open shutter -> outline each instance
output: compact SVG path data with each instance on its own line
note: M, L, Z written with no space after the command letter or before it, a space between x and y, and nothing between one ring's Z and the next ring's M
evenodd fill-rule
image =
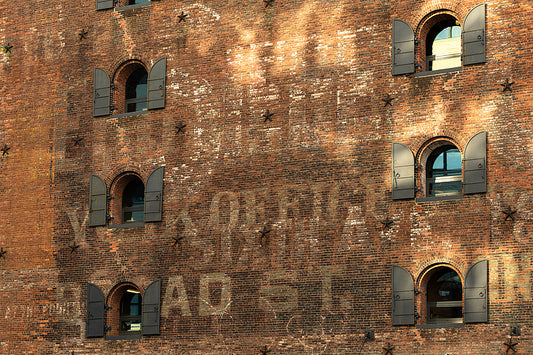
M89 200L89 226L101 226L106 225L106 207L107 203L106 186L104 180L95 174L91 174L90 177Z
M113 0L96 0L96 10L101 10L108 9L113 7Z
M487 292L488 288L488 260L481 260L470 267L466 275L464 291L464 323L484 322L488 322L488 296Z
M406 145L399 143L393 143L392 148L392 199L406 199L415 197L415 185L414 162L414 157L410 149Z
M164 108L165 104L165 92L166 64L166 58L161 58L153 65L150 71L148 78L148 109Z
M412 325L415 323L414 292L414 284L412 276L406 269L400 266L394 265L392 267L392 325Z
M87 316L86 337L104 337L105 317L105 302L104 295L100 288L92 283L88 283L87 294Z
M485 21L485 12L486 14L485 4L479 4L469 11L464 21L463 28L462 39L463 51L462 55L463 65L468 65L486 62L486 44Z
M463 193L468 194L481 193L486 192L486 131L481 131L472 137L468 142L465 148L463 166L464 171L463 174Z
M110 99L111 95L110 80L109 75L103 69L99 68L94 68L94 77L93 108L93 116L101 116L110 114Z
M394 19L392 26L392 75L397 75L411 73L415 73L414 58L415 49L414 46L414 34L413 30L409 24L402 20Z
M156 335L160 333L160 304L161 284L161 280L156 280L149 285L144 293L143 299L142 314L142 330L144 335Z
M163 188L164 166L155 169L149 176L147 180L145 188L144 207L144 222L152 222L161 221L162 217L162 204Z

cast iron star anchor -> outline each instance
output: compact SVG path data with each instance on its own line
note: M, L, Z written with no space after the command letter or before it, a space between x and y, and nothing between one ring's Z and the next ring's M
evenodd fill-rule
M75 240L70 246L69 246L71 250L70 252L71 254L75 252L80 246L81 245L76 244Z
M179 21L178 19L178 23L183 21L184 23L186 19L186 18L188 15L189 14L184 14L183 10L179 16L178 14Z
M178 135L180 132L184 134L185 134L184 128L188 125L181 123L177 126L176 127Z
M505 218L504 221L508 221L506 220L511 219L513 221L515 221L514 213L515 215L517 212L517 210L512 210L510 206L506 209L501 212L505 214Z
M265 8L271 6L272 6L272 5L274 1L275 0L263 0L263 1L265 4Z
M512 92L512 87L511 87L514 83L515 82L510 82L508 78L507 78L505 82L501 84L500 85L504 87L502 92L504 92L508 91Z
M10 146L9 148L5 143L4 147L1 148L0 151L2 151L2 156L9 155L8 151L10 150Z
M388 93L384 99L380 99L384 102L385 102L384 107L386 107L388 105L393 106L392 104L392 100L394 100L393 96L392 98Z
M8 44L1 47L4 53L12 53L11 49L14 47L8 43L6 43Z
M271 348L270 350L266 344L264 347L259 349L262 355L266 355L272 351Z
M383 225L382 230L385 230L390 228L393 223L393 220L390 220L388 216L387 216L385 220L386 221L381 221L381 222Z
M270 230L268 230L265 225L263 228L264 229L259 232L261 233L260 240L260 245L263 246L263 242L264 240L268 240L269 236L268 234L272 231Z
M88 33L89 32L84 29L83 28L79 34L78 33L80 41L87 38Z
M506 345L507 349L506 350L506 354L510 353L508 352L511 351L512 351L512 354L515 354L517 350L515 349L516 345L518 345L518 342L512 342L512 337L508 339L508 341L503 345Z
M5 250L2 248L4 247L0 248L0 257L5 259L5 255L7 252L7 250Z
M393 346L389 343L388 342L386 347L383 347L384 352L385 351L384 355L393 355L392 350L394 350L394 346Z
M85 138L81 137L77 136L78 137L73 138L74 144L74 146L80 146L81 141Z
M275 113L269 113L271 112L267 109L266 113L265 113L261 116L264 118L264 122L267 122L269 119L272 123L273 120L272 118L274 114Z

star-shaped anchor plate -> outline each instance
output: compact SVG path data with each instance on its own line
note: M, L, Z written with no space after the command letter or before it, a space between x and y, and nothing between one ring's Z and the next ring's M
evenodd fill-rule
M506 350L506 354L509 354L509 351L512 351L512 354L515 354L517 350L516 349L515 347L518 345L518 342L514 342L513 343L512 338L509 338L507 342L504 343L504 346L505 344L507 348Z
M181 21L185 22L186 18L189 15L187 14L186 14L182 11L180 15L178 15L178 23L183 22Z
M9 147L5 144L0 150L2 152L2 156L9 155L9 153L10 147Z
M507 78L505 82L499 85L503 86L503 91L501 92L505 92L507 91L512 92L512 87L511 87L514 83L515 82L510 82L508 78Z
M265 4L265 8L271 6L272 6L272 5L274 2L274 0L263 0L264 4Z
M264 122L271 121L271 122L273 121L272 116L273 118L274 113L272 113L267 109L266 113L265 113L261 116L264 118Z
M389 106L387 105L393 106L392 104L392 100L394 100L393 96L392 98L388 93L385 98L381 99L384 103L385 101L384 107Z
M262 355L266 355L272 351L271 348L270 350L266 344L265 346L259 349Z
M176 126L177 131L178 135L180 132L184 134L185 134L184 128L188 125L181 123L180 124Z
M502 211L505 215L504 221L508 221L506 220L511 219L513 221L515 221L514 213L515 215L517 212L517 210L512 210L511 207L506 208L508 209Z
M83 29L77 34L79 35L79 39L82 40L87 38L88 33L89 32L84 29Z

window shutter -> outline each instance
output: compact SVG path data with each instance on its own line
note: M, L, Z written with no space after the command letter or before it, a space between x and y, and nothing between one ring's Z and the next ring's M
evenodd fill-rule
M463 193L468 194L481 193L486 192L486 131L481 131L472 137L468 142L465 148L463 165L464 169L463 176Z
M392 325L412 325L415 323L414 292L414 284L413 279L408 271L401 266L393 265L392 268Z
M480 4L470 10L465 19L463 26L462 40L463 42L463 50L462 57L463 65L468 65L486 62L486 46L485 23L485 12L486 14L485 4Z
M164 166L155 169L149 176L147 180L145 188L144 207L144 222L152 222L161 221L162 217L162 200L163 188Z
M414 162L414 157L410 149L406 145L399 143L393 143L392 148L392 199L406 199L415 197L415 185Z
M161 58L153 65L150 71L148 78L148 109L165 108L165 92L166 62L166 58Z
M104 180L95 174L90 174L89 203L89 226L101 226L106 225L106 207L107 203L106 186Z
M481 260L470 267L466 275L464 291L464 323L483 322L488 322L488 297L487 293L488 287L488 260Z
M107 73L103 69L99 68L94 68L94 77L93 108L93 116L98 117L96 116L110 115L110 98L111 96L110 79Z
M96 0L96 10L101 10L108 9L113 7L113 0Z
M394 19L392 27L392 59L393 63L392 68L392 75L397 75L411 73L415 73L414 58L415 49L414 46L414 34L413 30L409 24L402 20Z
M105 302L104 295L100 288L92 283L88 283L87 294L87 316L86 337L104 337L105 319Z
M161 280L156 280L149 285L144 293L143 299L142 314L142 329L144 335L156 335L160 334L160 304L161 284Z

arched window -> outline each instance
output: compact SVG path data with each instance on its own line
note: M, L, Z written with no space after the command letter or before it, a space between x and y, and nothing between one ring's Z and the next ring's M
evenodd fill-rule
M136 176L132 176L131 180L124 189L122 196L122 222L125 223L135 222L144 220L144 185L142 181Z
M125 90L126 95L125 102L126 108L126 112L131 112L142 111L147 109L147 79L148 75L146 70L142 66L136 70L128 77Z
M438 267L431 272L427 284L427 322L430 323L462 322L462 285L460 277L453 269L446 267Z
M430 29L426 38L426 60L427 70L431 71L452 68L461 67L461 27L459 26L459 22L450 16L449 18L437 23Z
M430 152L426 165L426 187L428 196L442 196L458 194L462 192L462 169L461 155L458 149L453 144L449 144L440 145Z
M132 286L133 287L128 287L122 296L120 302L120 307L119 322L120 326L119 333L124 334L132 334L141 332L142 312L142 298L139 290Z

